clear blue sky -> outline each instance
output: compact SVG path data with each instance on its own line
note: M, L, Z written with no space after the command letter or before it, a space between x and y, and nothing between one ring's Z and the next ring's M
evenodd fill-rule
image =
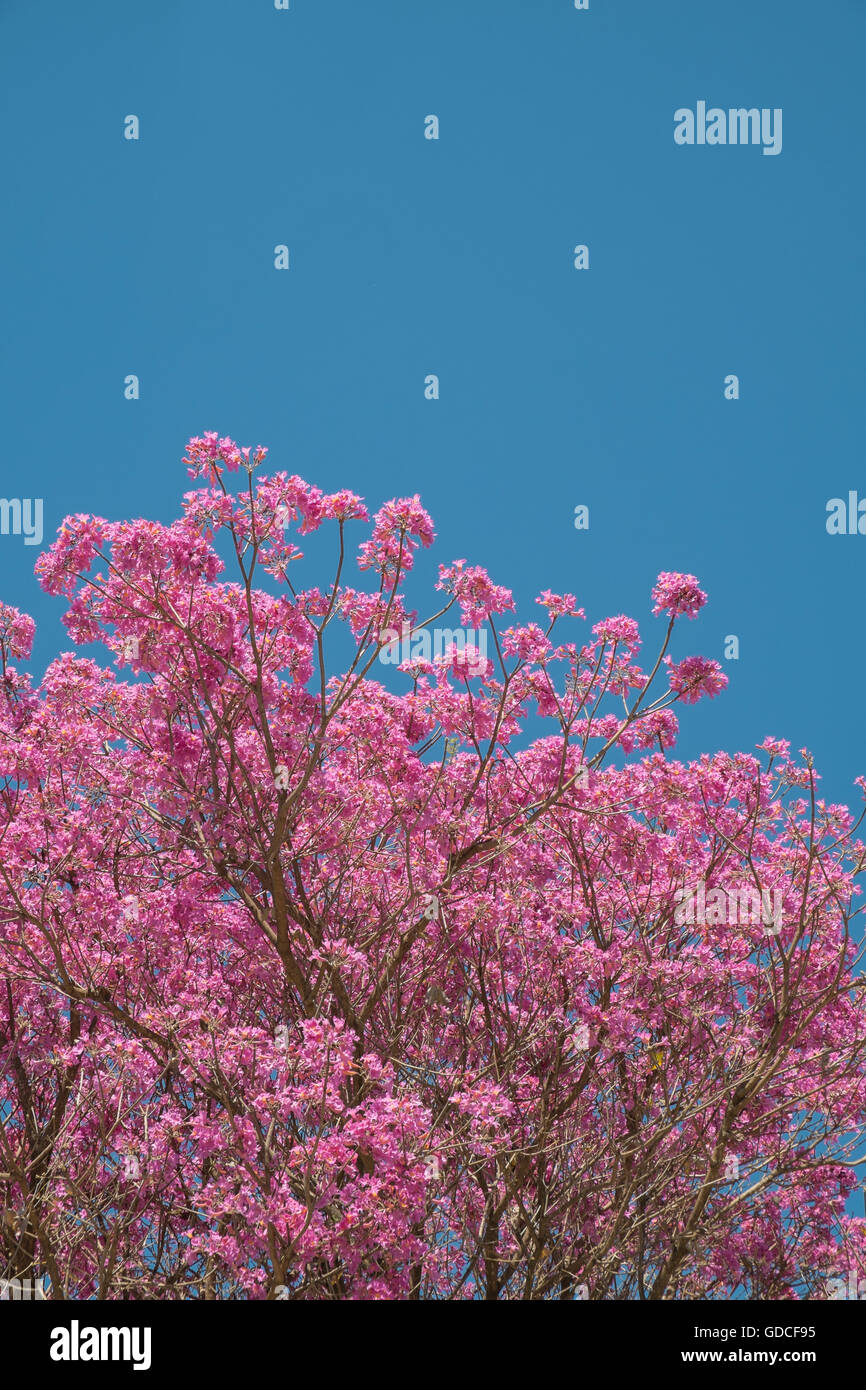
M575 592L591 620L624 610L653 635L648 593L660 569L694 571L711 596L700 622L685 625L679 648L721 657L725 634L741 638L727 693L686 713L681 753L752 747L768 733L813 749L832 799L849 799L851 778L866 769L860 605L866 536L827 536L826 500L866 487L861 434L864 314L863 71L866 10L861 0L592 0L584 13L567 0L296 0L282 13L268 0L0 1L3 216L3 495L44 498L46 544L67 511L172 519L189 481L180 461L187 438L209 428L271 449L270 461L326 488L353 487L372 503L419 490L440 536L422 574L459 555L484 564L526 604L544 587ZM675 109L708 105L783 109L783 152L773 158L752 147L677 147L673 138ZM66 642L59 601L43 597L31 571L38 549L0 536L0 595L38 620L37 674ZM290 245L291 270L273 269L275 244ZM575 504L590 505L590 531L574 531ZM575 244L590 246L590 270L573 269ZM126 374L140 376L141 400L124 400ZM440 400L424 400L426 374L440 375ZM726 374L740 376L740 400L723 399ZM140 117L140 140L122 138L126 115ZM439 141L423 138L427 114L441 120Z

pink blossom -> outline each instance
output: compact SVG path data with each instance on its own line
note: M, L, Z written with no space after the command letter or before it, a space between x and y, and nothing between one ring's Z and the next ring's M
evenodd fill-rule
M672 618L683 614L693 619L706 602L708 596L699 588L697 579L692 575L669 572L661 572L651 593L654 601L653 613L657 615L663 612L669 612Z
M674 665L672 658L666 657L665 662L668 668L668 678L670 687L684 703L694 703L704 695L714 696L727 686L729 680L717 661L693 655Z

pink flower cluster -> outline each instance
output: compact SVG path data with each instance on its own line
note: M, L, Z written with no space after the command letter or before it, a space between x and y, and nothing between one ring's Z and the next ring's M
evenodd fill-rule
M694 575L664 572L659 575L652 593L654 604L652 612L656 615L667 612L673 617L683 615L694 618L706 602L707 596L700 588Z
M224 466L230 473L242 467L256 466L263 461L268 451L261 446L257 446L250 465L250 446L240 447L229 437L219 438L217 432L213 431L191 439L187 447L187 454L184 459L191 477L203 476L212 482L216 482Z

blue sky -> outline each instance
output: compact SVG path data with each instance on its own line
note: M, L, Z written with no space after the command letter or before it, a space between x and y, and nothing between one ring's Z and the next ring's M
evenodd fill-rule
M769 733L813 750L831 799L849 800L853 776L866 770L866 726L859 703L865 663L855 618L866 560L866 537L827 535L826 501L866 487L860 439L866 266L861 139L865 9L860 0L730 0L724 5L645 0L594 0L580 13L567 0L296 0L282 13L268 0L153 0L137 5L0 0L3 222L3 495L44 498L46 544L67 511L172 519L189 481L180 462L187 437L209 428L270 449L269 462L327 488L352 487L371 503L420 491L440 537L418 576L465 555L515 591L527 619L541 588L575 592L591 621L622 611L641 619L648 650L661 621L650 618L650 589L659 570L694 571L711 600L676 648L721 657L726 634L741 640L728 692L685 713L680 753L751 748ZM759 147L678 147L673 138L675 109L707 105L783 109L783 152L767 158ZM0 535L0 597L37 617L36 673L67 644L58 600L43 596L31 571L38 549ZM274 270L274 245L290 246L290 271ZM590 530L574 530L575 504L590 506ZM140 117L140 140L122 138L126 115ZM590 269L574 270L574 245L589 246ZM124 400L126 374L140 377L140 400ZM440 400L424 399L426 374L440 376ZM739 375L740 400L724 400L724 378ZM440 140L424 139L426 115L439 116Z

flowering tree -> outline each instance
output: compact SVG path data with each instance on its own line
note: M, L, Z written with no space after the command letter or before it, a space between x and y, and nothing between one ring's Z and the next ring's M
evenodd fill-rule
M848 809L819 800L811 759L767 738L757 756L717 754L687 765L672 759L677 705L717 693L726 681L715 661L667 654L675 624L706 602L694 576L662 573L652 595L664 630L650 670L638 665L638 625L622 615L598 623L581 639L575 598L542 593L543 622L506 626L512 596L463 560L439 569L440 610L424 620L406 609L405 578L434 529L417 496L384 505L359 549L366 589L350 587L347 527L368 517L352 492L324 495L295 476L259 476L264 455L212 434L191 441L185 462L202 482L172 526L71 516L36 566L43 588L68 600L65 622L76 644L104 643L120 673L68 653L53 662L38 689L10 662L29 656L34 623L14 609L0 608L3 696L0 706L0 1252L8 1276L50 1275L54 1296L111 1298L490 1299L825 1297L831 1275L866 1272L864 1224L847 1214L866 1109L866 1021L851 916L864 851ZM401 666L399 691L376 680L378 654L395 629L435 624L450 609L490 636L495 661L469 648ZM301 553L285 534L333 527L337 572L327 589L297 587ZM351 634L349 659L329 667L334 633ZM236 496L224 484L229 471L245 483Z

